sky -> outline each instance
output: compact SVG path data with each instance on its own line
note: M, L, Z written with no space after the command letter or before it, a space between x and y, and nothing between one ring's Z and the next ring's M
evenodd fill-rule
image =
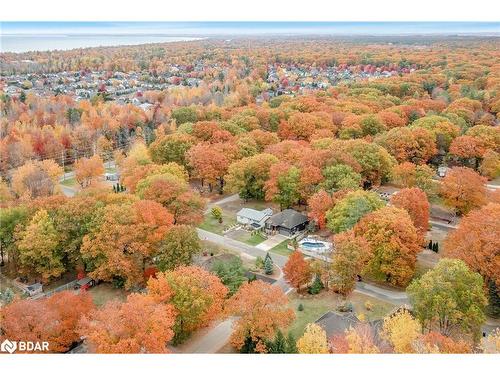
M362 35L442 34L500 34L500 22L0 22L0 34L5 35L36 35L40 36L60 34L75 35L79 34L92 35L126 35L233 35L256 34L308 34L337 35L341 34Z

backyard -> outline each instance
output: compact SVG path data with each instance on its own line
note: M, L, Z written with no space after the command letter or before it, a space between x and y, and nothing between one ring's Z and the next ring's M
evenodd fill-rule
M125 301L128 293L124 289L116 288L112 285L108 283L102 283L98 285L89 289L88 290L94 302L98 306L102 306L108 302L114 300Z

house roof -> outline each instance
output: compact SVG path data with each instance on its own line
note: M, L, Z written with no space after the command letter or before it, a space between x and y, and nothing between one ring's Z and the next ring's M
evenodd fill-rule
M265 218L272 215L273 213L272 209L268 208L265 209L261 211L256 210L249 208L242 208L241 210L237 212L237 216L240 216L251 220L259 222Z
M359 322L356 316L352 314L343 315L332 311L330 311L318 319L315 323L322 327L326 331L327 337L331 337L335 335L341 334L351 327L355 327Z
M304 223L308 222L308 217L292 209L286 209L270 217L269 222L271 225L276 226L285 227L283 228L291 229L295 227Z

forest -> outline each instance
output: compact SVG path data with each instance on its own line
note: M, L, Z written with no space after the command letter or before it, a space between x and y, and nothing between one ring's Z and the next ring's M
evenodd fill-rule
M348 38L240 38L228 40L212 38L197 41L0 55L0 175L0 241L2 280L50 285L70 275L98 280L124 292L127 297L97 306L87 291L63 291L36 300L2 287L1 337L50 341L52 352L68 352L83 340L94 353L159 353L172 352L199 330L228 317L236 317L229 345L240 353L498 353L500 349L500 63L499 40L476 37ZM357 315L358 324L332 337L313 319L296 338L287 331L302 312L291 307L288 295L277 284L244 278L241 264L224 264L207 271L195 261L210 252L199 231L209 220L222 223L222 210L216 203L236 193L243 203L259 202L280 211L293 208L311 220L307 230L331 242L334 249L327 263L306 257L293 239L287 244L285 265L261 263L261 273L279 273L296 294L340 297L346 307L359 280L406 293L409 303L381 317L380 327ZM47 89L49 75L60 75L56 84L69 87L68 76L96 77L96 93L87 99ZM166 84L162 90L133 90L124 103L112 96L113 77L123 72L147 82ZM419 258L424 251L438 254L439 260L420 273ZM431 232L441 226L447 231L434 249ZM436 223L437 211L449 214L449 222ZM64 186L67 174L75 183L71 195ZM397 191L386 200L379 192L388 187ZM119 180L110 184L103 176L117 173ZM485 333L483 325L498 327Z

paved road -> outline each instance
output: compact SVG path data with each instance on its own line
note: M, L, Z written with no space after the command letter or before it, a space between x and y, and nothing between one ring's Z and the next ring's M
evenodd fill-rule
M220 322L208 330L204 335L192 338L184 345L182 347L181 351L184 353L217 353L228 341L232 332L233 321L237 320L233 317L231 317L221 322Z

